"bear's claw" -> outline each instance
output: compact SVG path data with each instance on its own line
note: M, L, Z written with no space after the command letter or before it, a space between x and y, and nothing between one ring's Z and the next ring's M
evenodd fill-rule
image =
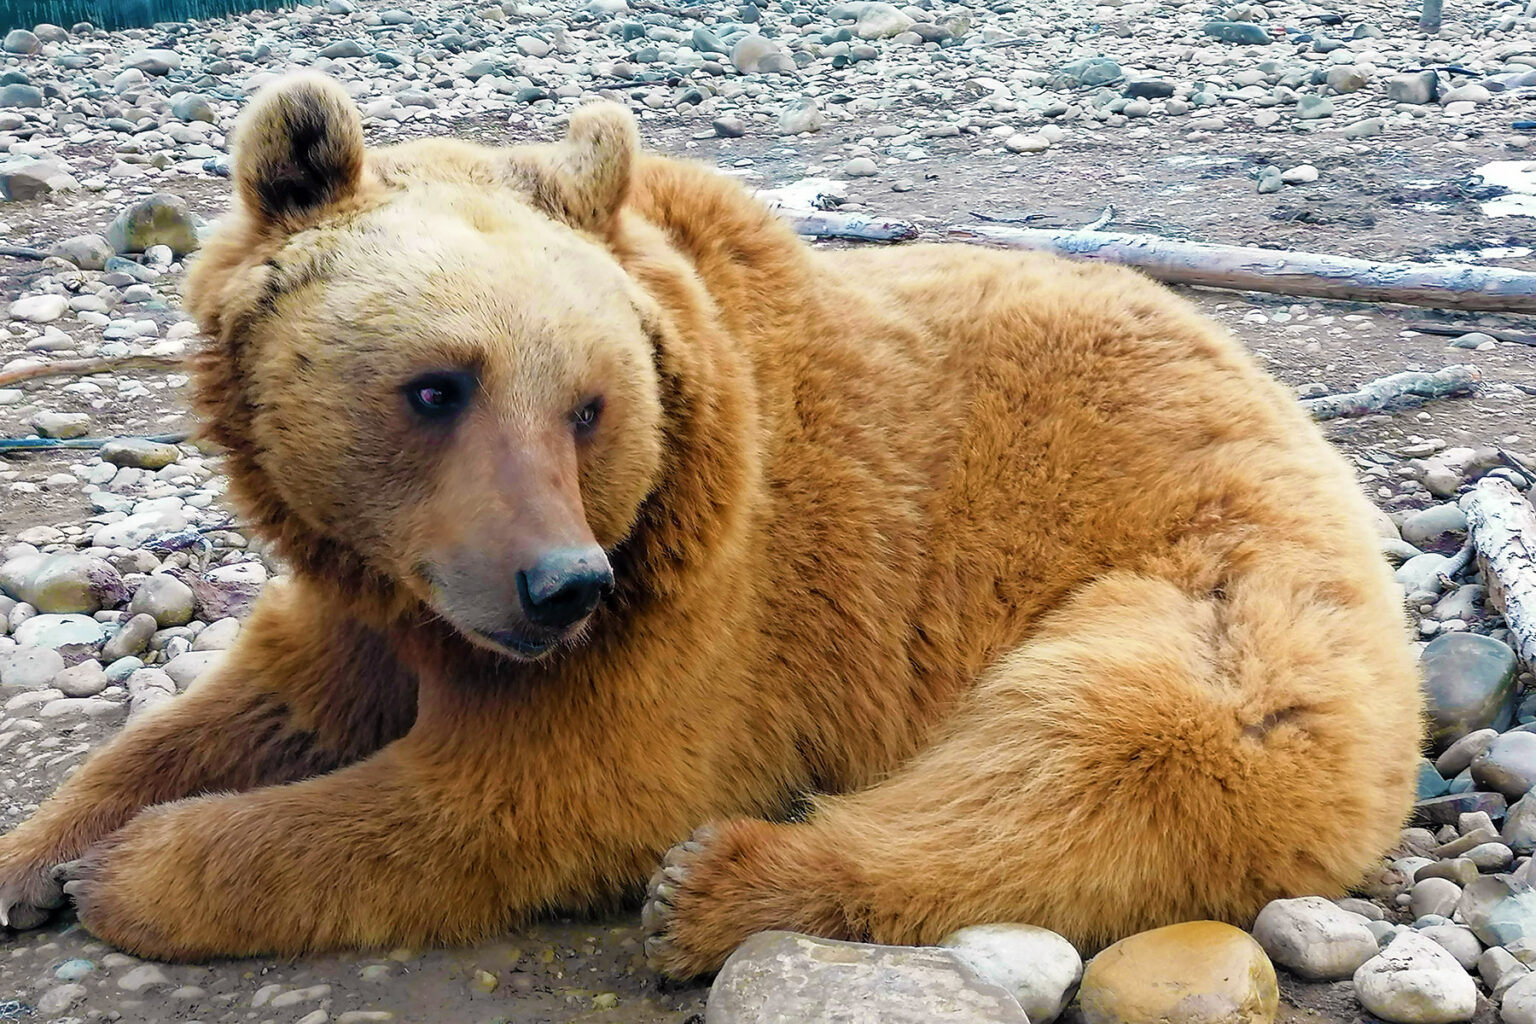
M706 845L716 836L716 829L707 825L696 829L689 839L672 847L664 856L662 863L648 883L646 900L642 908L641 921L645 934L644 948L647 961L652 969L669 978L685 979L698 973L689 966L689 959L679 947L672 932L678 891L686 886L691 865L704 852Z

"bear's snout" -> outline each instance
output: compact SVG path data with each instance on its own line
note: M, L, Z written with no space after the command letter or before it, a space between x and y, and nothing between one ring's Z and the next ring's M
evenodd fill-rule
M544 554L532 568L518 572L518 591L524 615L533 623L547 628L561 630L571 627L591 614L613 583L612 569L603 551L597 546L558 549Z

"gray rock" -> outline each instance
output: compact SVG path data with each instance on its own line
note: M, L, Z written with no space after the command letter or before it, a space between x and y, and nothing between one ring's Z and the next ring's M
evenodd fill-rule
M1501 793L1510 803L1519 800L1536 784L1536 733L1513 731L1500 736L1471 762L1472 777L1478 788Z
M241 627L239 620L229 617L212 622L198 634L192 645L192 652L223 651L232 647L239 634Z
M88 413L69 413L53 411L45 411L34 416L31 421L32 428L42 437L68 439L85 436L89 431L91 422Z
M0 649L0 687L15 690L36 690L49 687L54 677L65 668L64 658L54 649L40 647L22 646L9 649Z
M1382 953L1363 964L1352 976L1357 996L1367 1011L1393 1024L1453 1024L1471 1019L1476 1010L1477 988L1471 977L1452 954L1430 939L1410 930L1397 935Z
M1051 1024L1065 1009L1082 977L1084 963L1075 948L1063 937L1046 929L1020 924L992 924L963 928L941 939L937 945L952 949L973 966L980 975L995 982L1012 994L1033 1024Z
M944 1020L966 1021L970 1024L1029 1024L1017 1001L1001 987L980 977L957 953L946 949L878 946L827 940L772 930L751 936L731 955L712 986L705 1015L705 1024L780 1024L787 1021L837 1021L841 1024L928 1024Z
M1066 80L1074 84L1085 87L1107 86L1122 79L1124 75L1123 69L1116 61L1102 57L1094 57L1073 62L1063 67L1060 73Z
M106 674L101 664L94 659L87 659L73 666L68 667L54 677L52 685L64 693L66 697L77 698L93 697L101 693L109 684Z
M74 190L81 187L65 164L55 159L37 159L26 156L12 156L0 161L0 196L7 200L29 200L49 195L56 192ZM0 107L17 105L5 103L8 90L32 87L4 86L0 88ZM40 93L37 105L41 105Z
M95 546L111 548L119 547L134 548L153 538L187 529L188 522L186 516L179 512L166 510L135 513L120 521L105 526L98 530L93 539Z
M80 655L93 649L102 643L107 635L105 625L88 616L75 614L39 614L29 619L13 631L13 636L19 644L51 648L60 651L69 661L79 660L72 655Z
M1527 968L1526 973L1520 976L1507 987L1500 1002L1500 1019L1503 1024L1536 1024L1536 974L1531 974Z
M1411 513L1402 522L1401 533L1404 540L1422 549L1428 547L1441 538L1447 536L1464 536L1467 529L1466 514L1454 503L1444 503Z
M1455 825L1462 814L1480 811L1501 819L1507 811L1507 802L1501 794L1476 792L1469 788L1473 785L1468 772L1452 782L1449 795L1416 802L1414 806L1413 824L1426 826ZM1459 788L1458 781L1464 778L1467 788Z
M1331 98L1325 96L1308 94L1303 96L1298 100L1296 109L1298 118L1305 119L1316 119L1333 116L1335 110L1335 106Z
M195 600L192 588L174 576L161 573L151 576L141 584L126 608L131 615L146 614L152 616L161 628L184 625L192 620L195 609Z
M1378 945L1363 916L1343 910L1325 898L1313 896L1273 901L1260 911L1251 933L1275 963L1304 978L1315 980L1337 980L1352 976L1355 970L1378 953Z
M1420 881L1416 881L1410 891L1410 910L1415 919L1431 915L1449 918L1456 909L1463 895L1461 886L1448 879L1436 877L1429 877Z
M217 117L211 101L203 94L192 92L182 92L171 99L171 111L175 117L184 122L200 121L210 123L217 123Z
M197 221L182 197L164 193L158 193L136 202L119 214L107 229L106 238L117 253L141 253L153 245L167 245L178 258L196 250L200 244L197 232Z
M791 135L818 131L824 126L824 117L816 100L807 98L795 101L786 106L779 116L779 127L782 134Z
M44 98L42 90L32 85L23 83L12 83L0 87L0 108L10 108L25 109L40 108L44 106Z
M1257 191L1261 194L1271 194L1281 191L1284 187L1284 181L1282 172L1279 168L1269 164L1261 170L1257 184Z
M37 1001L37 1010L46 1017L62 1016L72 1007L84 1000L88 993L86 986L78 983L66 983L54 987L45 992Z
M1517 854L1530 854L1536 851L1536 800L1526 795L1509 808L1499 838Z
M1364 72L1352 65L1336 65L1328 70L1326 76L1327 85L1336 93L1345 94L1356 92L1368 85L1368 79Z
M779 46L773 41L755 33L746 35L737 41L730 51L731 64L742 74L752 74L758 72L763 61L770 56L779 53Z
M128 466L152 470L158 470L179 460L181 453L175 445L156 442L140 438L128 438L109 442L101 447L100 454L103 461L119 466Z
M1452 954L1463 968L1469 972L1474 970L1483 951L1482 945L1471 930L1463 926L1452 924L1441 924L1418 929L1420 934L1432 940Z
M1458 738L1481 729L1490 728L1502 732L1512 724L1517 693L1515 685L1518 661L1514 652L1508 645L1490 637L1468 633L1450 633L1437 637L1426 646L1421 658L1424 691L1427 699L1431 740L1438 749L1445 749Z
M1450 745L1435 762L1435 767L1440 774L1449 780L1469 768L1474 758L1485 750L1499 737L1500 733L1494 729L1481 729L1467 734Z
M226 651L212 651L194 652L190 651L174 657L165 666L164 672L176 685L179 689L185 689L206 673L218 667L226 657Z
M107 641L102 650L102 658L115 666L118 661L139 654L145 650L159 626L154 616L147 614L136 614L120 627L116 634Z
M1507 871L1514 861L1514 851L1504 843L1491 841L1477 845L1466 853L1466 859L1470 861L1483 873L1493 873Z
M1483 876L1466 885L1457 909L1462 920L1486 946L1506 946L1524 939L1536 939L1536 891L1510 876Z
M711 126L719 138L739 138L746 134L746 124L741 118L727 115L712 119Z
M115 253L112 247L102 235L80 235L63 240L52 247L49 251L51 255L66 259L85 270L102 270L107 259Z
M37 323L47 323L59 319L68 310L68 297L57 294L41 294L19 298L9 304L8 313L11 319Z
M124 58L123 66L141 71L146 75L163 76L181 67L181 56L174 50L153 48L134 52Z
M107 562L90 556L66 553L54 555L23 556L0 565L0 590L17 599L29 603L41 612L91 614L106 607L114 607L127 597L127 591L117 570Z
M1433 70L1393 76L1386 81L1386 94L1388 99L1395 102L1418 104L1427 104L1433 102L1438 94L1438 78Z
M41 50L42 43L38 36L32 32L25 29L17 28L7 33L0 45L6 53L17 54L33 54Z
M857 157L846 162L843 167L844 175L851 178L873 177L879 173L879 169L875 161L867 157Z
M1226 42L1249 45L1269 45L1272 40L1267 31L1260 25L1250 22L1218 21L1207 22L1203 30L1205 35Z

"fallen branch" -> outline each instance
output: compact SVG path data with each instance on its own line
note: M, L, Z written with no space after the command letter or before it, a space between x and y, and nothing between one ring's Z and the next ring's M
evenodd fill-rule
M1166 282L1241 290L1483 311L1536 312L1536 273L1499 268L1438 264L1383 263L1325 254L1197 243L1144 235L1087 231L1061 231L983 225L950 228L951 238L992 243L1009 247L1050 251L1063 255L1104 260L1133 267Z
M187 432L146 436L128 436L85 438L40 438L16 439L0 438L0 452L23 452L62 449L96 449L113 442L131 440L170 444L185 442L190 436Z
M808 237L890 242L914 239L919 233L918 228L910 222L866 216L862 214L820 210L796 209L774 205L774 211L792 224L798 234Z
M176 368L185 365L185 356L136 354L127 356L105 357L59 361L0 373L0 388L28 380L63 375L84 375L130 369L159 368Z
M1468 364L1456 364L1433 373L1410 371L1390 375L1370 382L1353 392L1301 400L1301 404L1317 421L1364 415L1382 411L1392 404L1409 397L1438 398L1470 393L1482 378L1476 367Z
M1459 502L1467 517L1470 538L1477 551L1480 564L1486 578L1490 603L1502 613L1513 637L1515 649L1527 667L1536 668L1536 512L1513 485L1500 477L1483 477Z
M1531 346L1536 346L1536 334L1524 333L1506 329L1468 325L1437 324L1425 322L1415 322L1407 325L1408 330L1437 336L1458 337L1471 333L1482 333L1497 340Z
M39 261L48 258L50 254L41 250L30 247L20 246L0 245L0 255Z

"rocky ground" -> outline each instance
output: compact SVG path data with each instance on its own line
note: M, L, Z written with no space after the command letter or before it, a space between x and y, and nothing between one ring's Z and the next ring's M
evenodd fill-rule
M175 440L191 428L175 358L196 340L175 298L199 234L228 204L226 134L243 97L293 66L336 74L359 99L372 143L436 133L500 142L552 137L573 105L598 93L633 105L651 146L715 163L764 188L821 176L843 183L844 209L907 218L932 235L987 219L1069 228L1105 218L1112 229L1363 256L1533 269L1536 162L1528 162L1525 119L1536 117L1536 29L1519 2L1453 0L1438 33L1419 30L1416 7L1370 0L1222 4L1111 0L878 3L665 4L622 0L384 4L331 0L324 5L119 33L41 26L7 35L0 78L0 236L8 323L0 329L0 378L72 359L145 357L103 373L29 377L0 385L0 830L20 822L84 755L134 715L174 695L219 658L265 580L280 573L224 506L218 454ZM1143 937L1091 963L1069 1019L1194 1019L1144 1002L1147 987L1228 1000L1255 1019L1280 1019L1428 1021L1536 1019L1536 901L1525 882L1536 835L1536 705L1475 562L1454 559L1468 530L1457 496L1490 474L1530 487L1536 396L1531 325L1518 319L1211 292L1189 293L1303 395L1339 392L1388 373L1473 362L1483 378L1476 393L1328 425L1384 511L1383 552L1395 561L1428 651L1427 682L1438 708L1419 817L1392 865L1342 907L1313 900L1273 907L1251 938L1209 925ZM37 932L0 935L0 1021L490 1022L703 1020L705 987L661 988L643 966L635 912L546 922L475 949L183 966L143 964L99 946L66 919ZM1070 1002L1082 965L1050 937L1016 930L958 936L963 952L841 950L768 935L722 978L711 1020L769 1020L770 994L788 1020L830 1000L887 999L869 1020L942 1020L935 998L975 999L963 1019L1045 1022ZM150 437L103 447L4 450L10 439Z

